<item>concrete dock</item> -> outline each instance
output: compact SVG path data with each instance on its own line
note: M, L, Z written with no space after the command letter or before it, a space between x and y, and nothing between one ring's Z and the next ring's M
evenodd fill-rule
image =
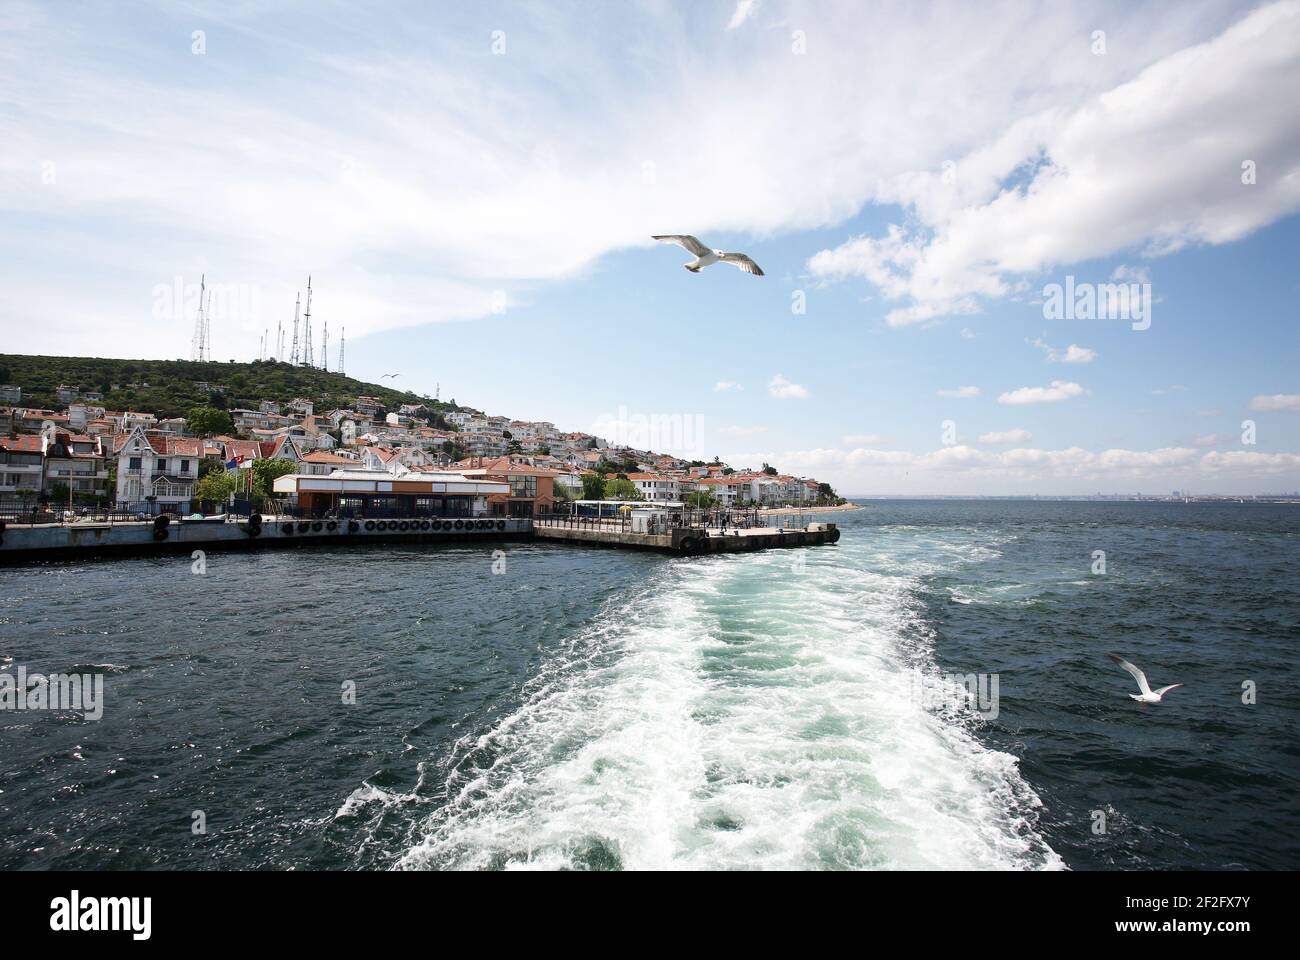
M652 550L683 555L695 555L834 544L841 535L834 523L812 523L805 529L772 527L727 529L694 526L669 528L663 533L635 533L627 525L545 519L493 517L388 519L310 519L254 515L248 518L222 522L177 520L164 516L149 521L56 523L25 525L0 523L0 563L28 562L33 560L81 558L99 555L155 555L207 549L251 549L369 544L441 543L483 540L541 541L579 545Z
M618 524L603 526L597 524L548 521L534 525L533 536L538 540L662 551L687 555L741 552L778 548L832 544L838 541L840 532L834 523L812 523L805 529L773 527L730 529L695 527L674 528L662 534L633 532Z

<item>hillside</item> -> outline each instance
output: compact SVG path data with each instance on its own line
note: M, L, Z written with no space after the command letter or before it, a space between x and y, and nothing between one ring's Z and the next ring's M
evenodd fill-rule
M432 410L455 411L459 406L326 371L274 361L240 363L169 360L137 360L0 354L0 384L15 384L23 389L22 406L61 409L55 393L59 385L77 385L83 390L102 392L102 405L109 409L149 412L164 418L182 416L195 406L212 406L221 409L256 408L263 398L283 403L298 397L312 399L318 412L349 406L357 395L374 396L391 409L406 403L421 403Z

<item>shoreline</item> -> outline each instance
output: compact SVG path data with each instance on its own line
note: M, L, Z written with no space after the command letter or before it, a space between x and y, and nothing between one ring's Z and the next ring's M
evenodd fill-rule
M819 507L794 507L764 508L759 510L759 516L783 516L805 514L815 514L837 512L843 512L866 509L866 505L849 503L849 504Z

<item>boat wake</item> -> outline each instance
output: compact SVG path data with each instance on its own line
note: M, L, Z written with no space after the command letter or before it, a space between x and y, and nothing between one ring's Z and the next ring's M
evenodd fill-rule
M973 733L974 715L928 710L917 694L919 677L936 673L916 594L921 578L948 563L977 562L988 544L909 545L910 555L875 546L772 552L666 563L653 582L605 612L530 684L519 707L489 730L463 739L445 764L445 787L395 866L410 869L719 869L890 868L1019 869L1063 866L1036 829L1038 798L1019 775L1015 757L984 747Z

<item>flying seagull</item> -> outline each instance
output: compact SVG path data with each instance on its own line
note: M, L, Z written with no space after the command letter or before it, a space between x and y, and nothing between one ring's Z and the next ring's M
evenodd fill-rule
M395 378L401 375L399 373L392 373L388 374L381 375L381 379L386 378Z
M1128 695L1133 699L1140 702L1149 703L1160 702L1168 691L1183 684L1172 684L1153 691L1150 687L1144 672L1136 666L1114 653L1107 655L1122 667L1134 677L1141 691L1140 695Z
M651 238L659 241L673 243L680 246L695 256L695 260L684 265L685 269L697 274L703 267L719 262L732 263L743 271L756 276L763 276L764 272L750 257L742 253L733 253L707 248L696 237L688 235L656 235Z

